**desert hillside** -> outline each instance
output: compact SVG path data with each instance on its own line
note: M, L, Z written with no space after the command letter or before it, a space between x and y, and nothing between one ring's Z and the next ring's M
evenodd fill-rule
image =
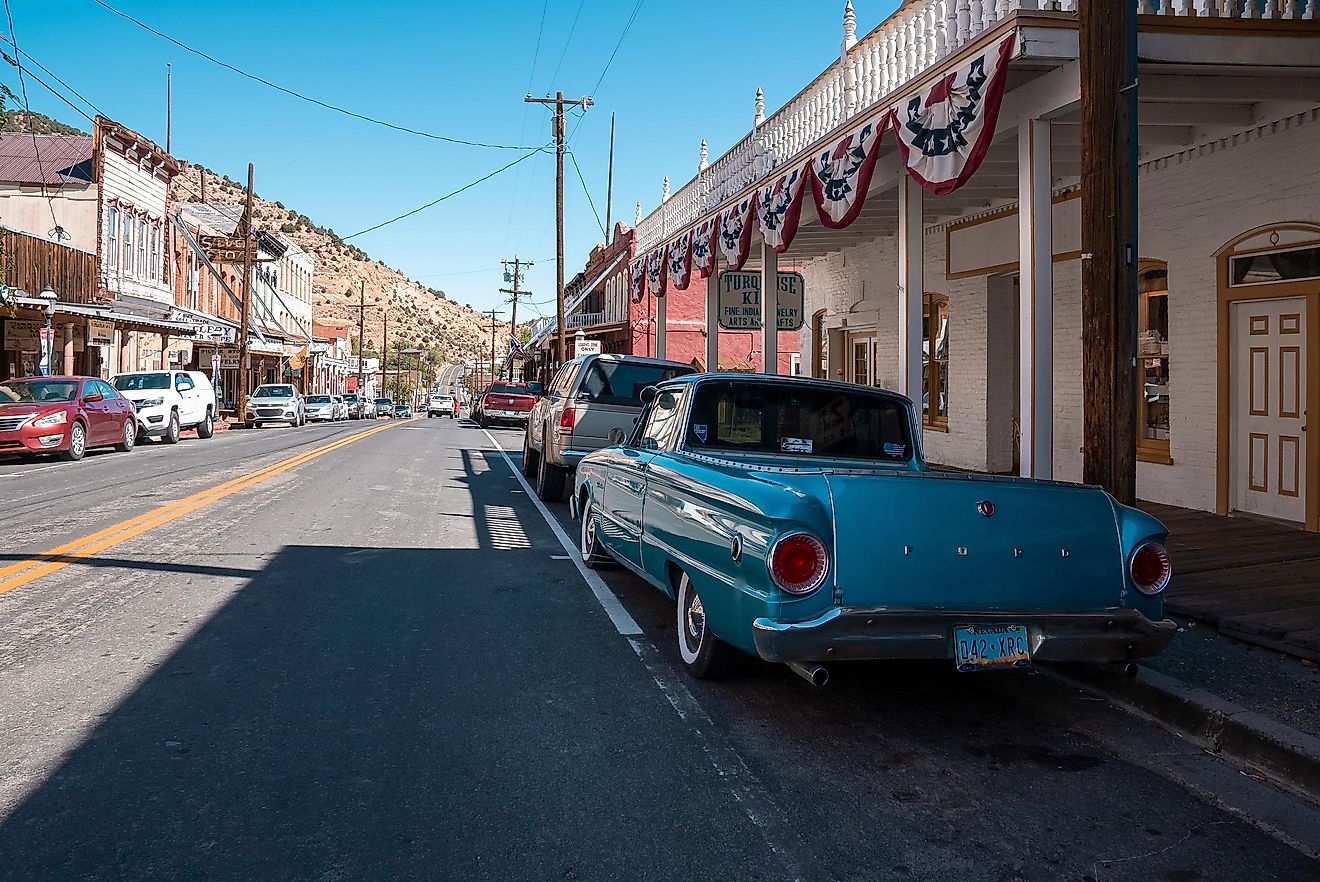
M487 316L448 299L443 291L409 280L403 273L372 258L353 244L343 242L333 230L321 226L295 210L256 195L254 199L254 224L285 234L316 260L313 309L316 322L347 327L357 339L357 310L349 307L358 303L360 285L365 284L366 302L388 305L390 342L407 340L423 348L442 350L449 362L460 362L490 351L490 324ZM245 196L242 185L201 166L188 164L172 185L172 198L179 202L201 202L202 181L205 177L205 201L214 205L241 205ZM381 310L368 308L366 320L366 351L379 350L382 330ZM505 350L509 327L507 323L497 325L497 353Z

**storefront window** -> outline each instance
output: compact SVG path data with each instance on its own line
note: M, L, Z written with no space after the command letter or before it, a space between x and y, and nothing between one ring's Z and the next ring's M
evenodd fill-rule
M1138 356L1140 360L1139 391L1138 453L1155 460L1167 459L1169 454L1170 407L1169 382L1170 375L1167 266L1162 263L1147 263L1140 270L1138 280L1139 302L1138 307Z
M923 393L922 406L923 424L936 428L947 429L949 408L948 364L949 358L949 298L939 294L926 294L923 299Z

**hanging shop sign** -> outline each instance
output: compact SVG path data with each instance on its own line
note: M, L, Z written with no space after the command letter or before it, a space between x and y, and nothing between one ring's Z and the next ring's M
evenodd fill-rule
M761 275L757 272L722 272L719 277L719 327L728 330L752 330L761 328ZM805 282L799 272L779 272L778 277L778 289L777 322L779 331L798 331L803 326Z
M114 325L112 321L97 319L88 319L86 329L86 344L96 346L109 346L113 344Z
M4 323L4 349L14 352L40 352L40 333L43 327L39 321L7 319Z

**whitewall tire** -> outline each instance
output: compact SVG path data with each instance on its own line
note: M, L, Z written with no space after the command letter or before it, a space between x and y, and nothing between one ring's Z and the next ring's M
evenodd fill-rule
M679 652L685 671L697 679L714 679L722 676L732 669L738 658L737 650L717 637L709 628L702 601L693 588L687 573L681 573L677 591L677 618L676 627Z

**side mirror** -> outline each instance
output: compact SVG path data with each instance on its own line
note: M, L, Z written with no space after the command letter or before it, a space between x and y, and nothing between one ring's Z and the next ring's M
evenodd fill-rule
M657 393L656 386L647 386L641 390L640 399L643 405L649 405L655 400Z
M610 446L623 446L626 440L626 436L623 429L616 427L611 429L607 436Z
M83 403L96 403L104 400L104 395L100 393L91 393L83 397Z

